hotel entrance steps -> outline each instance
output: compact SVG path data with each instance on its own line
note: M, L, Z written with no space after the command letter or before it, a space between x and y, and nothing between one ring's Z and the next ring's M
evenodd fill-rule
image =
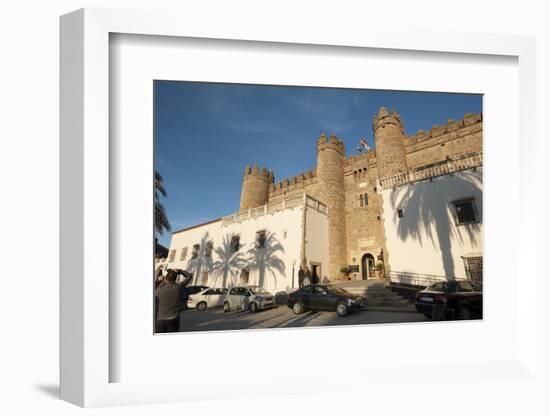
M331 283L351 293L365 297L367 299L365 309L368 311L406 312L412 312L417 313L414 304L393 291L388 287L385 286L385 280L371 279L373 280L363 280L335 281Z

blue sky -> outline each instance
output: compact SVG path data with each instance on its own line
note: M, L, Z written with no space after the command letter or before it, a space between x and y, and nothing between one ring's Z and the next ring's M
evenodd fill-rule
M380 106L398 110L404 123L406 134L414 134L420 129L429 130L433 124L443 124L449 119L461 119L465 113L482 112L482 95L345 89L266 86L234 84L157 81L155 85L155 167L162 175L168 196L163 200L172 229L176 230L232 213L238 209L242 174L246 165L257 163L274 171L276 182L316 166L316 140L321 133L334 133L345 142L347 156L355 154L358 141L364 137L373 148L372 119ZM166 233L158 239L162 244L169 245L170 235Z

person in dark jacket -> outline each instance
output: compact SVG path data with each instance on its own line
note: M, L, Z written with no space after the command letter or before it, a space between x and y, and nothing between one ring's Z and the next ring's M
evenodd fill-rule
M311 283L314 284L318 284L320 279L319 278L318 274L317 276L317 271L315 267L311 277Z
M155 291L156 309L155 333L175 332L179 332L179 316L181 309L180 287L175 282L178 274L173 270L169 270L163 281Z
M300 290L304 285L304 281L305 273L302 265L300 265L298 273L299 286Z

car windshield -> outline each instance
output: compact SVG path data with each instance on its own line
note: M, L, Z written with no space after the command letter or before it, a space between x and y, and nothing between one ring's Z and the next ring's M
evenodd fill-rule
M268 294L269 292L262 287L257 287L257 286L255 287L251 287L247 288L253 293L251 294Z

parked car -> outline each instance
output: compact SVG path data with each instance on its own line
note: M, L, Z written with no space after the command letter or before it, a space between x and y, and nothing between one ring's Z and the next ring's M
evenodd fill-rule
M190 286L181 286L180 284L180 298L182 303L184 307L187 307L187 303L190 296L201 292L210 287L202 285Z
M453 280L437 282L431 285L416 294L416 310L429 318L435 317L437 319L471 319L482 318L482 287L480 283L472 280Z
M308 285L292 293L288 296L287 306L292 309L295 314L302 314L305 310L318 311L335 311L339 317L343 317L352 311L359 310L364 307L365 298L351 293L334 285Z
M249 312L254 313L260 310L271 308L276 306L273 294L267 291L263 288L259 286L240 286L229 289L224 301L223 306L224 312L227 312L238 309L248 310Z
M187 307L190 309L195 308L199 311L203 311L209 308L221 307L223 304L226 295L229 289L223 288L207 288L198 293L189 296L187 302Z

